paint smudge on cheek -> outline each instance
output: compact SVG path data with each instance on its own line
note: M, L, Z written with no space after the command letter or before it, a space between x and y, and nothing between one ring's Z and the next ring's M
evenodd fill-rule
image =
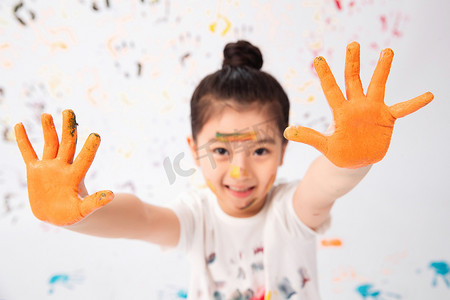
M214 186L211 181L207 180L206 179L206 183L207 185L213 193L217 196L217 192L215 187Z
M239 209L244 210L245 210L251 207L256 203L257 203L257 198L253 198L247 205Z
M266 189L265 194L267 194L273 186L273 185L275 181L276 176L277 175L273 174L270 179L269 182L269 183Z

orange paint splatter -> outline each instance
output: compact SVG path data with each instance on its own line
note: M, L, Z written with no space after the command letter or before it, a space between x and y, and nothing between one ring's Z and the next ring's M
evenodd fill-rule
M324 239L321 241L321 245L325 247L338 247L342 246L342 242L341 240L336 238L337 239Z

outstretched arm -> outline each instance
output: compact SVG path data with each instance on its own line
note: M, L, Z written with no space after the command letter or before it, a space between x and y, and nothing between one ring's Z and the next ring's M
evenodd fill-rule
M311 164L302 180L300 182L295 192L293 201L294 209L297 215L303 222L311 228L316 229L329 218L329 214L335 200L352 190L365 176L369 171L372 165L365 166L355 169L340 168L331 163L325 156L321 155Z
M172 247L177 245L180 233L180 227L178 219L174 212L170 209L149 204L142 201L136 196L129 194L117 194L111 202L82 220L74 224L64 227L67 229L82 233L101 237L114 238L122 238L135 239L150 242L158 245Z
M332 110L334 122L334 132L330 135L326 135L309 128L298 126L291 126L286 129L284 134L287 139L308 144L314 147L324 155L312 164L298 188L294 197L294 207L298 216L308 225L314 229L325 221L335 200L349 191L360 182L369 169L371 164L378 162L384 157L389 147L393 129L396 119L411 114L432 101L433 95L429 92L408 101L402 102L389 107L384 103L385 87L393 58L393 52L390 48L382 51L366 94L364 94L360 78L360 47L358 43L354 42L348 45L347 49L345 69L346 99L336 82L331 70L323 57L316 58L314 64L327 100Z
M51 115L43 114L41 118L45 141L42 159L39 160L29 140L22 124L17 124L15 128L16 140L27 168L27 185L30 205L33 213L40 220L76 231L88 234L106 237L118 237L139 239L162 245L173 246L177 244L179 236L179 224L176 215L168 208L158 207L144 203L135 196L123 194L115 196L111 191L100 191L89 196L84 185L84 178L94 159L97 150L100 144L100 136L96 134L91 134L78 155L74 161L77 138L77 125L73 111L66 109L63 113L63 131L60 145Z

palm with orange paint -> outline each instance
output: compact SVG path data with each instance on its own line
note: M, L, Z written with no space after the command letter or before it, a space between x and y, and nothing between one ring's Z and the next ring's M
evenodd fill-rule
M100 143L100 137L96 134L91 134L88 138L79 154L73 162L77 139L77 126L74 113L70 110L64 110L63 115L63 131L60 145L51 114L42 114L41 119L45 141L42 159L39 160L27 136L24 126L20 123L15 126L16 141L26 165L27 173L27 185L30 204L33 214L39 219L59 226L68 225L75 223L112 200L114 196L111 191L101 191L88 196L85 191L83 180L94 158Z
M290 126L285 130L284 135L288 140L305 143L314 147L322 153L334 164L339 167L350 168L357 168L378 162L384 157L389 147L395 121L418 110L433 100L433 94L429 92L407 101L388 106L384 103L385 87L393 58L393 52L390 48L382 51L367 91L365 96L360 78L360 47L358 43L352 42L347 47L345 70L346 99L336 82L331 70L323 57L317 57L314 61L314 66L319 77L323 91L332 110L334 122L334 132L330 135L326 135L309 128L298 126Z

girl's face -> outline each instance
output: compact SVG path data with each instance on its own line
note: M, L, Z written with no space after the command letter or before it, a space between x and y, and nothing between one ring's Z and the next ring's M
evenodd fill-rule
M197 142L188 137L188 142L197 164L201 169L207 184L216 195L220 206L224 212L233 217L251 217L260 211L264 205L266 196L276 177L277 169L282 163L286 144L282 145L282 138L275 120L271 118L261 109L254 106L249 109L238 111L230 107L225 107L218 116L213 116L205 124L197 136Z

